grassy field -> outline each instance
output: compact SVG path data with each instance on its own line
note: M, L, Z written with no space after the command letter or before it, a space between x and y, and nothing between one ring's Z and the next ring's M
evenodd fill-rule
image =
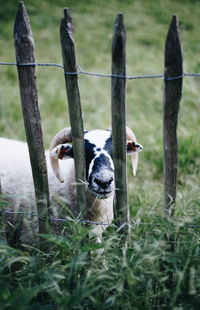
M51 244L51 249L47 254L36 249L21 251L12 249L5 245L4 240L0 244L0 288L0 309L122 309L199 309L200 302L199 229L190 229L187 225L191 223L198 224L200 207L200 162L199 149L200 108L199 97L200 78L186 78L183 82L183 93L179 116L178 136L179 142L178 186L175 218L173 222L165 222L162 217L163 209L163 190L162 111L163 81L160 79L127 81L127 125L133 129L144 149L140 156L138 171L136 179L131 174L131 164L128 160L129 198L131 215L137 221L137 226L131 232L131 243L124 246L115 230L111 229L105 235L103 246L105 250L103 257L88 256L88 252L96 246L90 242L84 247L80 246L87 230L77 225L72 225L73 234L68 237L60 237L46 236L47 242ZM24 2L28 12L35 42L36 62L55 63L62 64L59 34L60 21L63 15L63 8L67 6L70 10L74 23L77 59L77 63L86 71L110 74L111 68L111 52L113 25L118 12L123 12L127 36L127 75L160 74L164 72L164 45L172 14L178 14L184 61L184 72L200 73L199 51L200 47L200 3L196 0L173 1L95 0L58 1L48 0L28 0ZM37 67L37 82L44 139L47 148L52 137L58 130L69 125L69 120L63 72L58 68ZM111 82L109 78L90 77L81 75L79 79L84 125L85 129L108 128L111 122L110 94ZM25 140L25 135L21 111L16 67L0 66L0 136ZM15 62L13 30L18 1L8 0L0 7L0 62ZM160 223L162 226L141 226L139 222Z

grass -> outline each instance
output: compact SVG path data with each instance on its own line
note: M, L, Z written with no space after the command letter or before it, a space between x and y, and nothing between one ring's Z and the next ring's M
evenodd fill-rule
M199 309L200 299L199 261L199 230L188 228L186 224L198 224L200 207L199 192L200 184L199 171L200 160L199 151L200 147L198 131L200 123L199 86L200 78L184 78L178 130L179 152L177 202L174 223L163 221L163 190L162 111L163 81L159 79L127 81L127 123L134 131L144 149L140 156L137 178L131 176L131 164L128 160L129 198L131 215L138 224L131 231L129 244L124 245L115 229L111 229L105 233L103 245L105 252L101 257L90 253L97 246L89 241L82 247L83 237L88 229L72 224L72 233L64 237L46 236L46 241L50 246L50 250L45 254L37 248L31 249L26 247L22 250L15 250L6 245L2 240L0 244L0 287L0 309L103 309L142 309ZM63 7L68 6L74 20L77 62L84 70L93 72L110 73L111 63L111 50L113 27L117 12L121 11L124 15L127 35L127 71L128 75L155 74L163 72L165 38L173 13L178 14L183 53L185 72L200 72L199 49L200 10L199 1L183 1L164 0L148 1L86 0L78 1L26 0L25 4L28 12L35 42L37 62L58 63L62 64L59 34L60 19L63 15ZM53 68L37 67L37 82L40 108L45 146L47 147L53 135L62 128L69 125L65 85L62 70ZM110 79L80 76L79 81L85 129L108 128L111 122L110 101ZM0 136L25 140L16 68L12 67L0 67ZM0 8L0 61L15 61L13 37L13 28L17 7L17 0L8 0ZM160 224L162 226L142 226L141 222Z
M102 246L105 250L104 255L96 255L94 251L98 246L90 240L82 245L88 229L75 224L70 224L72 233L67 236L44 235L49 248L49 252L43 252L36 248L24 247L23 251L17 250L7 246L4 242L0 241L1 265L1 276L0 280L2 288L0 302L1 309L60 309L123 309L175 309L198 309L200 301L199 256L199 230L188 228L187 221L179 226L174 222L166 222L160 217L152 219L154 223L159 222L161 226L145 226L137 224L131 231L129 244L121 240L121 236L110 228L105 234Z

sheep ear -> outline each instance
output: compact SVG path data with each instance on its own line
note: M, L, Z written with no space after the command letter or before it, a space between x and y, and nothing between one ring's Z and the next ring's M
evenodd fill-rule
M136 142L129 140L127 142L127 154L132 155L132 163L133 175L136 176L136 174L138 163L138 152L142 151L143 147L139 144Z
M53 158L58 159L62 159L60 160L64 159L73 158L73 154L72 145L66 144L62 144L58 145L54 148L51 151L50 156Z
M127 154L131 155L138 152L142 151L143 147L138 143L133 141L128 140L127 143Z

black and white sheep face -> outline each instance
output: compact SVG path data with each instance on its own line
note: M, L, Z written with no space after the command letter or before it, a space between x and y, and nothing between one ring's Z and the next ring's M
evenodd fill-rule
M90 191L96 196L103 199L110 197L113 193L114 189L114 166L112 152L112 138L110 130L93 130L91 131L87 131L84 133L85 147L86 169L86 177L87 185ZM67 144L63 144L55 147L51 152L51 157L62 159L66 159L73 156L73 149L72 145ZM142 150L142 146L138 144L131 141L127 141L127 153L131 154Z
M92 193L100 198L108 198L113 193L114 189L114 166L112 156L112 139L110 131L102 130L94 130L92 131L86 132L84 136L85 142L86 166L86 178L88 187Z

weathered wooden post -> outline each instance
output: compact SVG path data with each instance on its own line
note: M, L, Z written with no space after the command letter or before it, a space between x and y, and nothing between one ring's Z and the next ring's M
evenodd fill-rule
M36 83L35 65L27 66L22 66L19 64L35 63L34 48L34 42L28 16L23 2L20 1L14 27L14 36L17 66L21 99L22 108L25 128L30 158L35 189L37 208L39 216L45 218L47 221L39 220L39 233L45 233L48 231L48 227L47 223L49 206L49 195L47 173L46 162L44 152L40 114L38 104L38 97Z
M73 25L71 16L67 7L64 11L64 17L61 21L60 32L62 52L63 61L65 73L65 79L67 92L70 121L71 125L73 146L75 166L75 172L77 187L77 204L78 208L81 212L83 219L86 215L86 202L84 180L85 182L85 150L83 136L84 129L83 128L82 114L78 82L77 67L76 62L75 47L73 31ZM67 72L73 72L76 74L67 74Z
M4 238L4 233L3 229L4 231L5 221L5 213L2 194L1 182L1 178L0 180L0 238Z
M129 222L129 210L127 190L127 179L126 156L126 78L112 77L112 92L111 96L112 112L112 126L113 148L113 154L115 170L115 184L116 188L115 197L116 210L117 216L121 225ZM125 29L123 21L123 16L120 12L117 16L114 27L113 41L112 46L112 75L117 75L126 76L126 36Z
M178 121L179 104L181 99L182 91L182 77L183 73L182 62L182 53L177 18L175 14L172 19L165 43L165 61L164 84L163 109L163 136L164 158L164 216L173 216L175 208L177 175L178 155L177 127ZM173 291L173 275L171 266L172 262L161 258L160 263L160 269L166 276L165 287ZM164 235L164 240L169 244L168 251L173 252L174 250L174 235L173 230ZM166 304L170 305L171 300L167 296L160 300L160 304Z
M163 141L164 149L164 211L165 215L173 215L175 206L176 192L177 173L178 157L178 152L177 129L178 120L179 104L181 99L182 93L182 77L183 73L182 60L182 55L180 38L178 26L178 21L175 14L172 19L171 23L166 40L165 49L165 61L164 84L163 111L163 135L164 143ZM180 78L173 79L173 77L178 77Z

